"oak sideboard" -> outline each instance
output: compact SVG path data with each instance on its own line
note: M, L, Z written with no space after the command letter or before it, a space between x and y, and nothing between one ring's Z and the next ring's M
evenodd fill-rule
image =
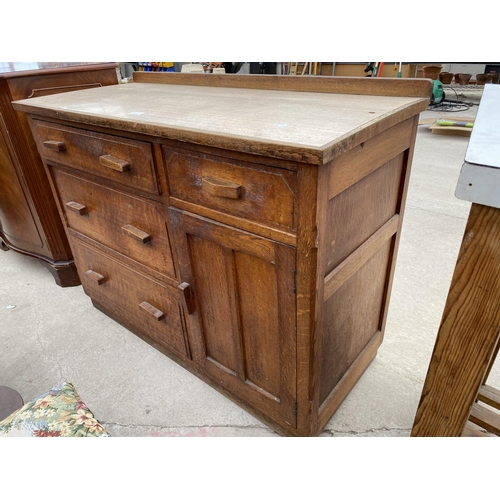
M11 101L108 85L118 84L117 63L14 63L1 62L0 67L0 246L4 249L10 249L37 259L44 263L59 286L74 286L80 284L73 258L48 180L25 116L12 108Z
M83 288L94 305L218 390L284 436L317 436L375 357L384 332L419 114L428 107L432 84L431 80L243 75L134 73L134 83L14 102L14 108L26 113L64 222Z

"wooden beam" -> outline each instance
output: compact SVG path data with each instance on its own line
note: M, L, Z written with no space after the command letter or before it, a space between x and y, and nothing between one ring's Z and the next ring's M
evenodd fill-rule
M323 77L319 78L314 75L304 75L304 78L297 78L292 75L268 75L208 74L156 72L133 72L134 83L161 83L168 84L244 88L249 88L269 90L280 90L335 93L340 94L417 97L430 99L432 92L432 80L426 79L403 78L399 79L391 78L337 77Z
M470 415L469 420L473 423L496 435L500 435L500 414L496 413L490 409L477 403L474 403Z
M470 213L433 352L411 435L415 437L422 436L461 436L496 347L500 329L500 209L472 203Z

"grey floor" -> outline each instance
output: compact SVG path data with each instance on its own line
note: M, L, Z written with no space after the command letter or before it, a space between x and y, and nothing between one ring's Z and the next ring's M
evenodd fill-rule
M14 388L28 401L64 381L72 382L83 400L112 436L248 436L278 436L272 430L166 357L95 309L81 287L63 288L56 286L49 271L38 262L12 251L0 252L0 384ZM470 203L456 199L454 192L469 138L432 134L427 125L420 125L418 132L403 228L384 342L376 358L322 433L323 437L409 436L415 415L470 207ZM475 116L478 106L458 113L423 112L420 118ZM491 378L491 385L500 384L500 373L495 365ZM465 98L479 102L480 93Z

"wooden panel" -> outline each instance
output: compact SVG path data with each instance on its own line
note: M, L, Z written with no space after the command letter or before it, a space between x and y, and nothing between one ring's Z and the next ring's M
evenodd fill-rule
M66 220L69 227L125 255L170 277L175 277L175 271L166 222L163 212L163 204L129 195L74 176L56 168L51 168L61 206L65 212ZM68 203L76 202L85 208L85 216L68 209ZM144 232L142 239L137 236Z
M393 96L398 95L430 98L433 86L429 80L409 78L399 79L373 78L344 78L340 77L328 78L320 78L307 76L299 78L293 76L251 75L221 75L211 74L207 75L179 73L175 74L139 72L134 72L134 82L213 86L240 88L252 88L276 90L295 90L313 92L326 92L338 94L377 95Z
M191 235L189 235L189 248L192 255L196 256L192 263L192 270L198 304L206 356L218 363L223 367L236 374L236 357L231 309L228 299L230 293L228 287L228 278L223 247L211 241ZM206 273L207 267L212 272Z
M414 119L408 119L356 147L341 157L333 161L329 173L329 199L335 197L343 191L359 181L369 174L394 158L409 148L412 137L412 130L414 123Z
M482 385L479 390L478 394L477 399L499 410L500 410L500 391L490 386Z
M315 425L313 411L313 380L314 348L315 333L313 326L316 320L316 297L317 289L316 282L318 247L318 232L317 213L323 213L322 206L318 207L318 199L326 200L326 196L321 196L322 191L318 192L318 171L322 171L328 167L323 166L318 169L312 169L302 164L298 174L297 221L297 257L295 286L296 290L297 324L297 427L303 435L310 435Z
M1 113L0 115L0 231L7 239L12 244L18 247L24 247L28 250L40 252L43 245L38 229L34 222L33 215L22 187L22 176L20 177L13 163L6 140L3 138L6 131Z
M404 179L405 155L402 153L329 201L325 231L326 259L325 270L328 274L370 237L399 211L402 192L402 180Z
M201 206L273 226L290 228L294 227L294 193L292 188L296 181L293 173L282 169L253 169L249 164L224 162L219 159L196 155L187 151L177 151L163 148L171 196Z
M382 331L378 331L370 340L344 374L335 387L325 399L322 403L318 410L318 418L314 433L317 434L323 429L337 410L374 359L381 344L383 339Z
M393 240L389 240L369 261L324 303L324 313L322 339L320 401L321 405L369 341L381 329L381 319L384 303L385 287Z
M32 69L26 70L14 70L0 74L0 78L8 80L14 100L28 98L43 90L53 93L61 93L74 90L75 88L93 85L105 86L118 84L117 63L100 63L96 64L80 63L42 63L33 63ZM38 68L33 66L39 64Z
M65 165L112 180L120 184L136 188L152 194L159 194L159 188L157 182L152 153L151 144L139 141L70 128L33 120L35 138L41 155L50 163L54 162ZM43 144L53 144L54 142L64 144L62 149L56 150ZM117 168L114 164L121 163L129 164L128 168ZM110 156L114 158L114 162L109 161Z
M411 434L415 437L434 436L447 437L460 436L465 426L471 409L483 381L499 338L500 324L500 209L472 204L441 322Z
M494 435L487 432L483 429L468 421L461 435L461 437L487 437L494 436Z
M275 363L280 357L280 337L278 307L277 279L275 267L271 264L249 255L238 252L234 254L238 288L238 305L240 313L246 374L246 379L252 383L278 398L280 394L280 363Z
M381 248L396 232L399 226L399 216L395 215L379 230L330 273L325 277L324 284L324 291L323 300L327 300Z
M105 304L108 309L117 316L122 317L135 329L171 350L182 356L189 356L189 351L181 306L178 299L177 291L152 280L98 251L87 246L70 236L70 241L79 273L85 293L98 303ZM151 314L156 310L163 315L159 321L158 314Z
M495 412L488 408L477 403L474 403L472 407L471 412L469 416L469 420L473 423L498 436L500 436L500 414Z
M294 249L265 240L211 221L170 209L171 220L178 246L182 280L192 285L197 305L197 313L191 316L193 358L209 375L236 394L246 398L268 416L295 426L296 376L295 352L296 344L295 296L293 290L295 255ZM263 255L259 239L267 250ZM245 244L235 244L240 241L247 240Z

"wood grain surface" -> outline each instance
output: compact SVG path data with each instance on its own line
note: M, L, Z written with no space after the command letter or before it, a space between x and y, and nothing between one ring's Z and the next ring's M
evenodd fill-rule
M473 204L470 213L438 334L411 435L415 437L430 436L461 436L498 341L500 328L500 209Z
M33 112L30 117L84 281L83 286L95 305L284 435L317 436L372 361L382 340L419 113L429 101L421 94L426 82L369 83L360 79L215 79L181 78L156 80L145 76L147 82L74 92L70 98L43 97L15 105ZM65 144L56 150L45 147L46 140ZM76 202L77 212L64 208Z
M397 95L363 95L334 92L327 88L320 92L184 85L169 85L153 83L133 83L105 88L82 90L66 95L49 96L15 102L15 109L56 118L73 120L82 123L144 133L182 141L315 164L323 164L397 123L427 108L428 98Z

